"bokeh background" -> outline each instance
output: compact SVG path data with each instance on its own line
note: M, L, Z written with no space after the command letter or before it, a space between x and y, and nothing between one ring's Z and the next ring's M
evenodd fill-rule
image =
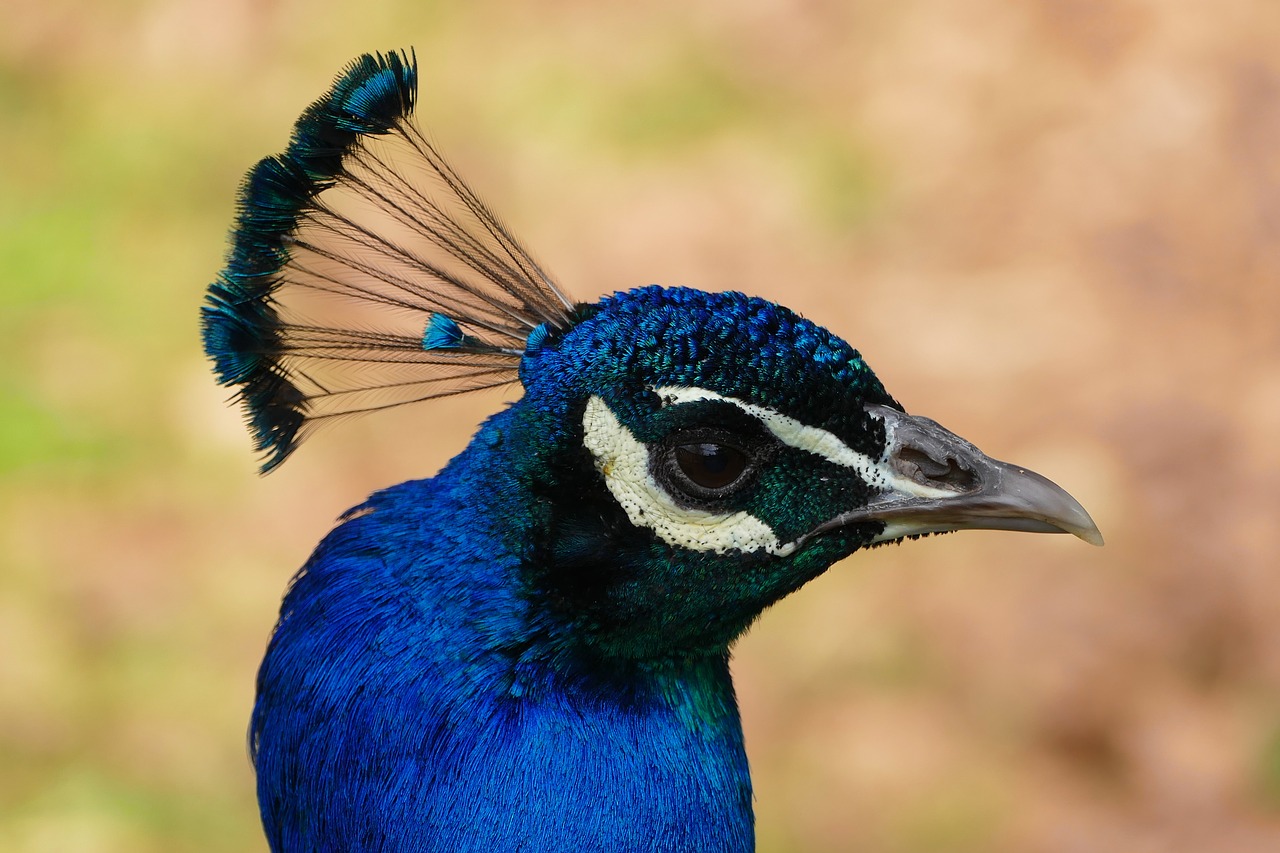
M258 479L245 434L198 352L197 304L222 259L237 181L253 160L282 147L293 119L350 57L367 50L415 45L424 79L419 114L449 155L571 292L582 298L651 282L748 291L785 302L852 340L908 409L933 416L990 452L1047 473L1082 499L1109 539L1102 551L1068 538L970 532L857 555L767 614L736 650L736 671L756 785L760 850L891 852L1280 851L1280 38L1280 5L1271 0L916 0L599 3L184 0L9 0L0 32L0 849L13 852L263 851L243 738L254 675L284 584L339 513L377 487L431 473L462 448L476 421L513 396L490 392L358 420L320 434L273 477Z

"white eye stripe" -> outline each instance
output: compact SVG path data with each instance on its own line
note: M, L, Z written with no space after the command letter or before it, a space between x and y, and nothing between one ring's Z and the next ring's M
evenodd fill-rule
M776 411L697 387L672 387L664 386L651 389L662 398L664 405L679 404L704 400L723 401L734 405L759 420L778 440L791 447L813 453L832 463L855 470L861 479L874 489L893 491L914 497L929 498L951 497L953 493L921 484L900 475L888 464L887 451L875 459L851 448L831 432L808 425ZM891 444L893 436L889 434L887 443Z
M661 397L665 405L680 404L705 400L723 401L734 405L758 420L780 441L789 446L812 453L834 464L852 469L873 488L886 488L887 482L883 458L875 459L854 450L829 431L807 425L795 419L770 409L729 397L702 388L657 387L652 390Z
M592 454L610 492L624 510L633 525L651 530L667 544L691 550L724 553L731 551L749 553L761 550L779 556L787 556L797 548L795 543L781 544L771 528L758 518L744 511L720 513L680 507L650 474L648 449L624 427L602 399L594 395L588 400L583 417L584 445Z

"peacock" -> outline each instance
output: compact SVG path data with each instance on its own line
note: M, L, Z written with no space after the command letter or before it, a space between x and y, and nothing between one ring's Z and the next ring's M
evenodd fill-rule
M314 428L358 413L518 382L522 396L482 424L467 447L435 476L382 489L344 515L290 583L258 676L249 737L262 820L272 851L428 851L750 851L755 847L751 780L730 670L730 648L762 611L855 551L934 533L976 528L1068 533L1101 545L1100 532L1078 502L1041 475L994 459L930 419L905 413L854 347L783 306L744 294L647 285L588 303L574 301L550 277L413 123L418 67L411 51L360 56L301 116L283 153L260 160L243 181L228 259L201 306L203 343L220 383L235 390L266 472L278 467Z

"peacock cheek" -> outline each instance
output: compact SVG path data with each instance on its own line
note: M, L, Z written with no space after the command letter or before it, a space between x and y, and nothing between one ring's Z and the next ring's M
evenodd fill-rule
M865 505L874 492L853 470L826 462L816 462L812 454L788 448L779 454L779 460L763 476L744 506L745 511L760 519L770 527L779 542L796 543L825 522L859 506Z

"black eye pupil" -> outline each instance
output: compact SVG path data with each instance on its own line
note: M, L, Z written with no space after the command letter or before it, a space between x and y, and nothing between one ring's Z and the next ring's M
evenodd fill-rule
M730 446L711 443L677 445L675 449L676 461L682 473L696 485L706 489L721 489L733 484L743 473L747 466L747 457L742 451Z

